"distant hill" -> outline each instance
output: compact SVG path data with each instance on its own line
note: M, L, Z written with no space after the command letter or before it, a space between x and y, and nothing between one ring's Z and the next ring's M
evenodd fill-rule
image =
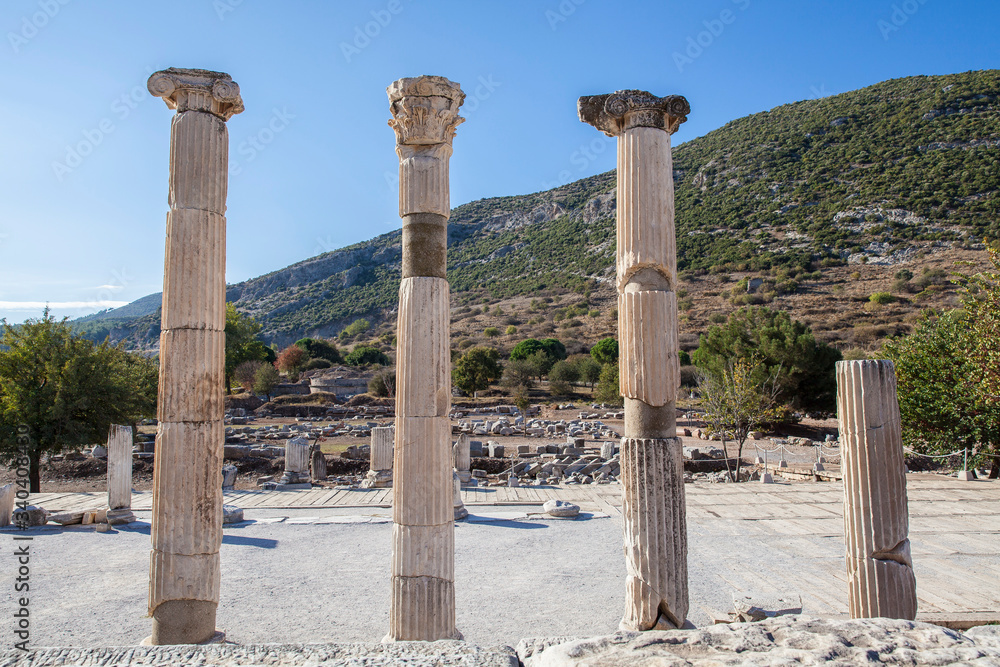
M1000 70L896 79L848 93L785 105L735 121L674 148L676 218L681 276L682 344L692 347L698 332L743 303L768 303L810 323L822 337L841 347L874 345L881 337L907 330L916 310L954 302L945 275L955 260L983 261L983 238L1000 238ZM498 327L501 334L490 342L504 346L530 334L560 335L580 347L614 331L614 172L608 172L541 193L479 200L454 208L449 228L449 277L452 286L453 339L458 346L485 341L485 327ZM367 338L388 332L394 324L399 279L400 231L395 231L229 287L226 297L263 324L265 338L282 346L304 335L334 337L358 317L373 322ZM94 338L108 336L146 350L157 345L159 295L151 295L126 306L73 322ZM896 303L879 307L865 305L873 291L894 291Z

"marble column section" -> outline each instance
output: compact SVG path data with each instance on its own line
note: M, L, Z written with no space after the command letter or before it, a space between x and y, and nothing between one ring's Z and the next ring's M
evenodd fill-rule
M111 425L107 442L108 507L107 520L112 525L126 524L136 519L131 510L132 470L133 456L133 436L131 426Z
M471 480L471 444L469 435L464 433L459 435L458 439L454 445L454 464L456 472L462 484L468 484Z
M675 403L679 382L673 182L670 135L685 121L690 108L686 99L679 96L658 97L644 91L626 90L578 99L579 119L617 139L617 272L620 387L625 403L625 427L620 449L626 579L626 605L620 629L633 631L678 628L685 624L688 605L686 520L681 440L676 437Z
M852 618L884 617L913 620L917 610L916 586L908 537L908 510L904 457L894 367L890 360L837 361L837 404L845 495L844 508L849 611Z
M388 426L386 427L375 427L371 428L370 449L370 469L362 483L362 488L382 488L392 486L392 473L395 427Z
M403 225L402 266L397 332L397 387L393 481L394 485L390 625L386 641L461 639L455 624L453 464L449 415L450 403L449 287L446 278L447 222L450 212L448 165L456 126L464 120L457 114L465 96L458 84L434 75L400 79L387 88L399 162L399 207Z
M154 644L195 644L219 638L215 625L220 586L219 552L222 535L222 492L220 486L224 441L223 411L224 367L226 194L228 182L228 119L244 110L239 87L228 74L203 70L172 68L154 73L147 82L148 90L177 112L171 123L169 184L164 283L161 319L158 423L155 452L149 604L153 632L146 642Z

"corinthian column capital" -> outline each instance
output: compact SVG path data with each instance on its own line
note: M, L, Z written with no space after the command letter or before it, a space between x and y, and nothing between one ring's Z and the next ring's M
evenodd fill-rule
M179 113L187 111L200 111L210 113L226 121L233 116L244 111L239 85L226 73L197 69L170 68L153 73L147 81L147 89L154 96L163 98L169 109L176 109Z
M686 121L691 108L685 97L677 95L658 97L646 91L634 90L622 90L607 94L580 97L578 101L578 111L580 120L595 127L609 136L619 136L627 130L638 127L648 127L662 129L671 134L677 130L680 124Z
M386 88L393 117L387 122L395 131L398 145L414 145L451 144L457 126L466 120L458 115L459 108L464 101L465 95L458 84L439 76L422 76L399 79Z

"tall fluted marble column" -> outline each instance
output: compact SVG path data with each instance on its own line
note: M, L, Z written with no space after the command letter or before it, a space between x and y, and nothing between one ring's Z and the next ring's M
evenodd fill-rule
M456 126L464 120L457 114L465 96L458 84L434 75L400 79L387 88L399 160L399 204L403 227L402 271L397 328L397 386L393 483L394 487L391 585L390 628L386 640L433 640L462 638L455 626L453 464L449 415L450 403L449 287L446 278L447 223L450 213L448 168Z
M624 547L627 573L625 611L620 626L624 630L670 629L684 626L688 607L686 520L681 440L676 437L675 401L679 382L673 182L670 136L685 120L690 106L681 96L657 97L645 91L626 90L578 99L579 119L618 139L617 188L617 271L620 384L625 403L625 424L621 447L621 479L623 490Z
M228 181L228 119L244 110L239 87L228 74L203 70L172 68L154 73L146 84L152 95L163 98L168 107L177 111L171 123L169 185L164 283L161 320L158 425L155 452L149 606L152 623L151 644L194 644L216 639L216 611L219 600L223 502L220 484L224 442L223 410L224 368L226 198Z
M844 508L849 611L852 618L884 617L914 620L917 609L916 585L908 537L908 508L904 460L894 367L891 361L858 360L836 362L838 393L837 402L844 485Z

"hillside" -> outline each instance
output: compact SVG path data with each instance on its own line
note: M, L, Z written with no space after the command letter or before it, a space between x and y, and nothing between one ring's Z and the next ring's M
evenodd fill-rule
M954 296L945 276L956 260L983 262L982 239L1000 239L1000 70L896 79L845 94L794 103L733 121L673 150L683 346L694 347L698 333L743 303L767 303L811 324L820 337L840 347L873 347L881 337L905 331L921 308L953 304ZM479 200L454 208L449 229L449 273L453 297L453 341L460 347L484 340L487 326L501 329L493 344L507 345L528 335L555 335L581 346L614 331L613 277L615 182L613 172L589 177L547 192ZM228 287L228 299L263 323L265 338L282 346L304 335L336 336L351 321L364 316L376 326L365 338L393 329L399 277L400 235L397 231ZM95 339L107 335L140 348L156 347L159 314L140 302L74 322ZM893 304L869 304L870 293L893 292ZM517 334L502 333L512 325Z

